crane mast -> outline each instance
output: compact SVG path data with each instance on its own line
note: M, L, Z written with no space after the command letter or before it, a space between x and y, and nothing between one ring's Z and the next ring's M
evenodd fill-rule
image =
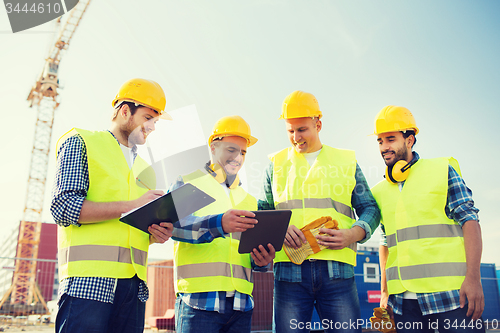
M68 18L60 30L57 40L50 50L41 74L32 88L27 98L30 107L37 107L37 118L35 128L33 148L32 148L25 206L22 219L20 225L15 267L12 284L0 302L0 309L10 297L10 303L14 309L20 309L25 306L40 302L44 309L48 312L46 303L36 283L37 261L41 230L41 222L52 133L55 112L59 105L58 91L59 85L58 71L60 62L65 50L67 50L77 28L91 0L80 0L76 6L68 13ZM18 313L23 313L22 309L14 311Z

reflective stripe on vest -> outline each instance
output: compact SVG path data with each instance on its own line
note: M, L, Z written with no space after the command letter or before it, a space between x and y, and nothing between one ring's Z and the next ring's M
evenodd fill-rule
M463 237L463 233L462 228L458 225L440 224L438 225L425 225L410 227L403 229L397 230L397 238L398 242L401 242L411 240L429 238L452 237ZM391 247L396 245L396 233L391 235L387 236L387 246Z
M80 245L78 246L72 246L70 252L70 248L59 249L58 253L59 265L64 265L70 262L87 260L86 261L94 260L107 261L112 261L132 264L132 257L129 248L115 246L99 245ZM145 266L147 263L147 252L132 247L134 262L139 265Z
M403 267L400 268L401 277L398 271L398 267L391 267L386 270L387 281L394 280L405 280L440 277L455 276L465 276L467 268L466 263L462 262L448 262L446 263L442 263L426 264Z
M421 159L413 165L410 173L401 191L397 184L391 184L384 179L371 190L381 211L381 221L385 228L387 236L387 245L389 252L386 264L387 285L389 294L398 294L407 290L416 293L429 293L460 289L465 276L466 268L465 252L462 228L454 221L449 219L445 213L448 189L448 170L450 163L457 172L460 172L457 161L451 158L440 158L436 159Z
M290 200L278 203L275 209L289 210L293 209L312 208L324 209L333 208L339 213L344 215L351 219L355 219L355 215L353 209L349 206L340 202L334 200L330 198L305 198L302 200Z
M59 271L60 279L74 276L91 277L129 278L137 274L142 280L146 280L147 253L149 245L149 235L137 229L122 223L117 219L111 219L106 221L78 226L58 227ZM90 201L99 202L125 201L137 199L149 189L136 181L137 176L151 188L155 188L156 180L154 172L144 160L137 156L130 170L117 140L108 131L96 132L74 129L59 139L58 146L67 138L79 134L83 139L86 148L88 165L89 183L86 199Z
M352 192L356 183L355 175L356 167L355 155L353 151L337 149L324 145L313 165L309 167L309 164L302 154L297 153L293 147L287 148L269 157L273 163L272 189L275 207L277 209L291 209L292 213L290 224L300 228L322 216L329 216L338 221L340 229L350 229L355 220L355 215L351 205ZM356 256L357 242L341 250L335 250L325 249L308 257L312 259L333 260L344 262L352 265L356 265ZM282 249L276 255L275 262L291 261Z
M228 236L216 238L211 243L193 244L181 242L174 242L174 257L176 282L175 287L176 292L194 293L216 291L235 291L251 295L253 288L253 279L250 258L250 254L238 254L238 248L241 231ZM257 201L239 186L230 190L228 195L222 185L217 182L214 177L203 171L199 170L191 174L183 177L184 182L192 184L217 200L215 202L195 212L194 216L203 216L223 213L230 209L257 210Z
M177 266L177 278L180 279L212 277L224 276L227 277L233 277L253 282L252 271L253 269L238 265L231 265L227 263L221 262L216 262L214 263L204 263L192 264Z

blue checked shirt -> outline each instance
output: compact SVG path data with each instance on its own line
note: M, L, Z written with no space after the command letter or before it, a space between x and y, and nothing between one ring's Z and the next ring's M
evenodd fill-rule
M369 239L378 226L380 221L380 211L372 194L364 176L358 164L356 164L356 171L355 176L356 184L351 197L351 204L359 218L351 227L358 226L364 229L366 236L358 243L364 243ZM272 190L273 174L273 163L271 162L265 171L264 177L263 186L258 202L259 210L275 210ZM275 279L279 281L292 282L302 282L301 266L290 262L280 262L274 264L274 271ZM334 261L328 261L329 279L347 279L354 277L354 267L346 263Z
M57 168L50 211L56 223L63 228L72 225L81 226L78 222L82 205L89 188L88 162L85 144L80 135L76 135L63 142L58 152ZM66 293L70 296L75 297L109 303L113 303L117 279L102 277L71 277L61 281L59 289L59 297ZM173 225L179 240L201 243L210 241L222 235L220 216L214 215L202 219L196 219L189 222L189 227L181 230L179 222ZM146 284L142 281L139 285L138 298L144 302L149 298L149 292ZM135 146L132 150L135 159L136 153Z
M184 303L195 309L210 311L216 311L220 313L225 313L225 305L228 300L233 302L233 309L237 311L248 311L253 309L254 305L253 296L235 291L234 296L228 297L226 291L210 291L212 292L190 293L178 293ZM221 219L223 214L200 217L190 216L180 221L182 227L174 228L172 239L179 241L191 243L195 244L200 243L194 239L189 241L191 232L196 233L190 229L190 225L194 223L199 223L208 219L216 219L218 228L216 233L210 235L214 236L209 240L207 237L204 241L209 242L216 237L223 237L228 234L223 231L221 223ZM169 187L169 192L178 188L184 184L182 177L180 177ZM266 272L270 266L258 267L251 258L252 269L255 271ZM206 164L205 168L210 174L215 175L209 167L210 163ZM227 186L224 182L221 186Z
M479 210L474 206L474 202L472 198L472 191L468 188L463 180L454 168L449 165L448 180L448 188L447 203L445 207L445 212L448 218L454 220L461 226L467 221L472 220L479 221L478 216ZM459 290L450 290L452 291L429 293L417 293L417 299L423 315L447 312L456 309L460 307L459 298ZM389 296L388 304L396 314L402 315L403 299L403 293ZM382 234L381 245L387 246L385 231L384 226L381 224ZM412 162L419 159L418 153L414 152ZM401 182L401 189L405 183Z

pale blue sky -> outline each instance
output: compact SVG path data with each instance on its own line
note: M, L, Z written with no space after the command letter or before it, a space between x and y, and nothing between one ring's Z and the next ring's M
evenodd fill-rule
M60 78L64 88L60 91L62 102L55 119L53 142L69 128L105 129L109 126L110 103L121 83L133 77L144 77L158 81L167 93L168 111L195 104L206 138L217 118L238 113L247 120L259 142L249 150L246 163L249 192L258 195L262 171L267 163L266 155L289 145L283 122L278 120L281 104L286 95L298 89L313 93L317 98L324 115L321 137L324 144L354 150L370 185L375 185L382 177L384 166L375 138L367 135L373 131L373 120L378 111L387 104L403 105L413 112L421 132L415 149L423 157L453 156L459 160L466 184L473 190L476 204L479 208L484 241L483 262L500 262L498 256L500 233L498 213L494 210L500 205L500 181L493 172L500 161L494 142L500 121L500 61L500 1L229 1L92 1L60 66ZM8 144L4 146L1 168L0 220L2 236L18 225L23 210L36 110L29 109L25 100L42 67L51 35L52 23L22 33L11 34L6 12L0 9L0 87L5 125L3 135ZM167 246L153 248L154 257L164 256ZM48 191L52 185L54 162L51 158L48 180ZM48 192L43 221L52 222L48 209ZM378 234L368 244L377 246Z

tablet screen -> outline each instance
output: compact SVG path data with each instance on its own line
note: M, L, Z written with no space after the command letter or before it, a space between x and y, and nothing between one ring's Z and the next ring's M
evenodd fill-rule
M254 248L258 248L259 245L263 245L268 252L267 244L271 243L277 252L281 250L291 217L292 211L290 210L263 210L261 211L253 211L256 215L255 217L258 221L254 228L248 229L240 234L241 236L238 251L240 254L245 253L250 253Z

